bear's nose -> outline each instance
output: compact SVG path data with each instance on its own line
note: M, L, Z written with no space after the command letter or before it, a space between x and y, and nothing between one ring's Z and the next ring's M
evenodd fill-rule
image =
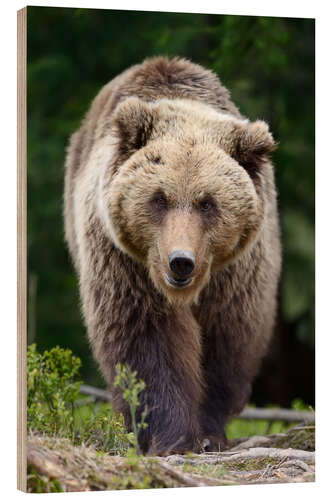
M184 279L188 277L194 269L195 265L195 258L194 254L190 251L184 250L175 250L168 256L169 266L172 271L178 279Z

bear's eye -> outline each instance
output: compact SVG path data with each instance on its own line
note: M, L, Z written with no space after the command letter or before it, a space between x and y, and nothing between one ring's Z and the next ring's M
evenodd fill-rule
M207 213L207 212L211 211L213 207L213 203L211 201L207 200L202 200L199 205L200 211Z
M162 193L158 193L153 197L152 202L154 208L160 211L167 209L167 201L165 195Z

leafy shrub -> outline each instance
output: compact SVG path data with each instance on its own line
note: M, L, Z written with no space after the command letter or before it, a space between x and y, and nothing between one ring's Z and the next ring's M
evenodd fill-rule
M79 379L79 371L81 364L81 360L73 355L69 349L63 349L59 347L55 347L43 354L38 353L35 344L28 347L27 358L27 412L28 428L47 433L55 433L63 428L73 430L74 418L74 403L79 397L79 389L81 382Z
M86 404L79 393L81 382L79 378L79 371L81 364L80 359L72 354L71 350L61 348L57 346L42 354L38 352L35 344L28 346L27 357L27 417L28 429L33 432L69 438L76 445L83 444L92 445L96 450L125 454L130 445L133 437L126 432L122 415L116 415L110 404Z

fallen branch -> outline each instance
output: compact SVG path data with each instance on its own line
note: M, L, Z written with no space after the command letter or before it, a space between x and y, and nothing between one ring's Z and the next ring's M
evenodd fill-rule
M298 411L289 409L277 408L265 409L267 408L251 408L247 407L236 418L244 419L263 420L275 421L280 420L287 422L302 422L311 423L315 422L315 413L311 411ZM112 396L108 391L87 385L81 385L80 389L80 393L91 397L91 401L99 400L112 402Z
M237 418L244 419L263 420L267 420L272 421L281 420L287 422L302 422L311 423L315 422L315 413L311 411L298 411L289 409L277 408L272 408L268 409L264 408L251 408L247 407L249 408L245 408Z
M112 398L111 393L105 390L87 385L84 384L80 386L80 388L79 392L82 394L86 395L91 396L91 398L104 401L112 401Z
M248 450L232 451L227 452L215 453L211 455L206 455L204 454L189 458L185 456L176 455L172 455L166 458L165 460L172 465L181 465L185 463L190 465L209 464L213 465L227 463L238 463L250 460L266 459L279 460L285 459L292 460L300 460L311 465L315 463L315 452L306 451L288 448L289 449L267 448L253 448Z

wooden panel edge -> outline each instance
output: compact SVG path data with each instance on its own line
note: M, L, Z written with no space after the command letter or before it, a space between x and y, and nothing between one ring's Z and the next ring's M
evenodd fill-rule
M27 119L26 78L27 52L27 7L17 11L17 488L23 491L27 492L27 444L26 391L26 360L27 338L27 226L26 220L27 216L27 184L26 180L27 170Z

